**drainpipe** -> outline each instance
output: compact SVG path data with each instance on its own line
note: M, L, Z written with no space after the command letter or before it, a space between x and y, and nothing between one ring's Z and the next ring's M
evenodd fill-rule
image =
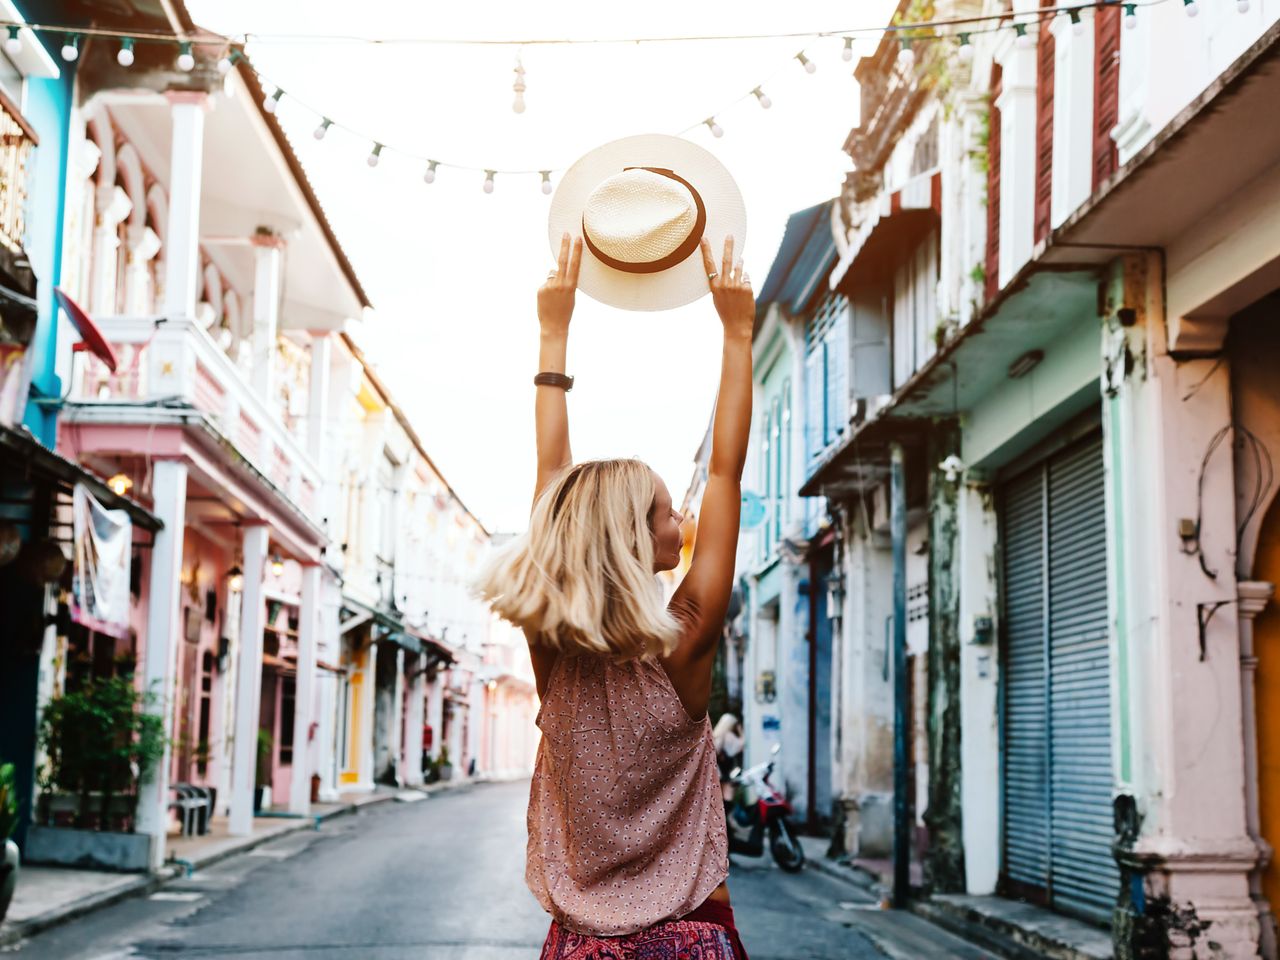
M892 904L897 909L905 908L909 894L910 838L911 816L908 789L909 694L906 649L906 506L903 446L898 441L890 444L890 516L893 574L893 667L894 689L894 874Z
M816 715L818 707L817 690L817 671L818 667L817 644L819 623L817 607L820 584L817 550L809 557L808 628L808 667L809 673L807 747L808 758L807 769L807 827L812 831L818 827L816 800L817 772L816 767L817 731Z

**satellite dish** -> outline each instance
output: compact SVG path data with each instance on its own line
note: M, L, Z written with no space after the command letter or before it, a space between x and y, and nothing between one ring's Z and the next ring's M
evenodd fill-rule
M751 491L744 490L741 496L740 529L752 529L758 526L766 519L767 509L762 497Z

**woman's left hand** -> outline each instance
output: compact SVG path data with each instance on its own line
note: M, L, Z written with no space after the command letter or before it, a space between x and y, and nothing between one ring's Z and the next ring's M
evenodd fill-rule
M583 248L582 237L571 240L568 232L563 235L557 266L548 275L547 279L538 292L537 303L539 322L544 333L566 335L573 311Z

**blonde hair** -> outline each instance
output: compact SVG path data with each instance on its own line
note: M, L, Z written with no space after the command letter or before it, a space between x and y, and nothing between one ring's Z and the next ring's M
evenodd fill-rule
M568 468L548 484L535 502L528 531L500 550L477 578L476 591L498 615L520 627L535 641L565 653L592 653L626 659L671 653L679 642L679 625L666 608L654 571L654 542L649 518L656 490L651 470L638 459L587 461Z

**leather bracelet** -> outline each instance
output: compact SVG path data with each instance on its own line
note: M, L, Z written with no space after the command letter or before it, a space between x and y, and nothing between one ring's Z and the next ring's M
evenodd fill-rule
M574 382L574 377L555 372L539 372L533 379L534 385L543 385L562 388L567 392L572 389Z

